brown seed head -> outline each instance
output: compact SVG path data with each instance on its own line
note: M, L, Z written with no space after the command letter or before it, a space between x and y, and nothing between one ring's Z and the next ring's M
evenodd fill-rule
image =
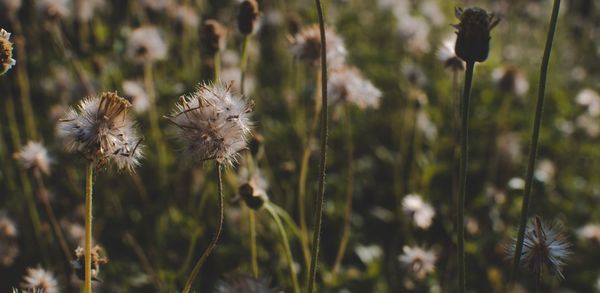
M258 23L259 11L259 6L256 0L245 0L240 4L240 8L237 20L239 29L242 34L247 35L252 34L256 29Z
M225 45L226 29L218 21L211 19L205 21L201 37L204 48L207 54L211 56L224 49Z

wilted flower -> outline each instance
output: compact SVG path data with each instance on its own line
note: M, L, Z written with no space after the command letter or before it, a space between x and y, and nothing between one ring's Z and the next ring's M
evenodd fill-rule
M152 26L145 26L134 29L128 39L126 54L128 58L135 62L140 64L149 63L165 59L167 54L167 46L161 36L157 28Z
M230 274L226 274L224 280L219 280L215 288L215 293L264 293L275 292L269 286L269 278L265 277L258 279L254 278L249 275L241 273L232 273Z
M9 39L12 34L3 29L0 29L0 75L6 73L10 68L16 64L16 60L12 58L13 45Z
M240 3L238 16L237 20L238 28L242 34L247 35L253 33L256 29L258 25L259 13L259 6L256 0L245 0Z
M12 265L15 259L19 253L19 249L17 241L18 231L16 226L12 219L11 219L5 214L0 212L0 265L6 267Z
M315 66L319 64L321 55L321 47L320 30L318 24L313 24L302 28L297 34L289 38L291 45L291 50L296 58ZM334 29L330 28L326 28L325 34L326 40L326 54L328 69L335 69L340 67L345 63L347 52L343 41L336 33Z
M71 13L69 6L72 4L70 0L40 0L35 2L39 13L44 17L51 19L63 19L68 17Z
M31 141L29 141L25 146L20 149L20 151L14 154L14 158L18 161L20 165L27 169L31 169L35 168L41 171L46 174L50 174L50 167L51 159L49 158L47 149L40 143Z
M508 93L512 93L520 96L524 95L528 92L529 88L529 83L523 73L517 68L511 65L507 65L495 69L492 73L492 80L495 85L500 91Z
M241 166L238 171L239 195L250 208L256 209L260 209L264 203L268 201L268 197L266 191L268 188L268 182L260 170L256 167L251 170L245 166Z
M58 134L63 140L68 151L79 152L86 156L91 161L100 164L110 161L114 162L120 169L126 169L130 171L139 164L142 154L140 146L141 140L138 135L135 123L128 117L128 109L132 106L128 101L111 92L106 92L98 96L94 96L83 99L76 109L71 108L64 119L59 120L58 129Z
M27 268L26 273L21 284L22 289L28 292L59 293L58 283L53 273L52 273L39 267L37 268Z
M600 224L598 224L588 223L577 231L577 234L580 239L587 240L593 240L600 244Z
M230 165L237 161L238 152L245 148L250 134L250 114L252 110L252 106L246 99L231 92L231 86L221 83L215 84L200 84L195 92L187 96L182 96L171 116L166 117L178 127L178 137L182 142L187 153L200 161L215 160L220 163Z
M357 68L349 67L344 67L332 72L328 79L328 95L331 100L331 105L345 102L357 105L360 109L364 109L368 107L379 108L380 100L382 94L380 90L375 87L370 81L364 78Z
M403 254L399 256L399 260L404 267L419 280L425 278L429 273L433 273L435 270L435 263L437 258L433 251L424 249L420 247L415 247L403 246Z
M100 265L105 264L108 262L103 250L100 246L96 245L91 250L91 279L95 281L99 281L98 276L100 269ZM84 249L79 246L75 251L76 256L76 260L72 260L71 264L76 274L80 280L84 280L85 274L85 262Z
M477 7L464 9L460 8L456 8L455 13L456 17L460 20L460 23L454 26L457 30L457 39L455 47L456 54L466 62L482 62L486 60L489 53L490 31L498 24L499 20L494 14L489 14L484 10Z
M10 17L14 17L17 12L20 8L22 4L22 0L0 0L0 7L4 12L5 15Z
M226 28L217 21L212 19L204 21L204 26L202 30L201 37L201 42L207 54L211 56L225 49L225 39L227 31Z
M150 104L148 95L142 83L137 81L126 80L122 84L122 86L125 97L130 98L133 110L138 113L142 113L146 111Z
M521 264L536 273L542 273L545 268L549 270L551 274L556 275L563 279L565 279L561 272L562 267L571 253L571 244L567 242L566 238L563 233L562 227L556 224L547 224L542 222L540 218L536 216L532 220L527 226L526 229L521 258ZM516 240L515 238L512 244L507 248L508 257L512 258L515 252Z
M437 56L444 65L445 68L449 69L454 72L461 71L465 69L464 61L457 56L454 50L454 46L456 41L456 37L454 34L452 37L444 41L440 47L437 52Z
M600 114L600 95L595 91L591 89L587 88L582 90L577 94L576 99L577 104L581 105L581 106L585 107L589 115L593 117L598 117Z
M417 194L409 194L404 197L402 202L403 210L405 213L412 217L414 222L416 226L422 229L426 229L430 227L432 223L432 220L435 215L435 211L432 206L422 200L421 196Z

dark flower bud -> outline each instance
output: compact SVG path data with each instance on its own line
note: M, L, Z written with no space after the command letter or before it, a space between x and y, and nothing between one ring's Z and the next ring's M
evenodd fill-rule
M239 194L241 199L245 202L247 206L254 210L259 210L268 200L267 195L262 192L255 192L255 190L251 184L246 183L239 187Z
M464 9L460 8L456 8L455 13L456 16L461 22L453 27L459 30L456 32L457 36L455 47L456 55L466 62L482 62L486 60L489 53L490 31L498 24L499 20L494 14L489 14L484 10L477 7Z
M205 21L201 37L202 43L207 54L211 56L224 49L225 43L226 29L217 21L212 19Z
M247 35L252 34L255 30L257 26L259 13L259 8L258 3L254 0L245 0L240 4L240 8L237 20L239 29L242 34Z

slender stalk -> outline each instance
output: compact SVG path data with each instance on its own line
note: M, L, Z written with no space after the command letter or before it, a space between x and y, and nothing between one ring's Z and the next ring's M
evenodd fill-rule
M247 47L248 47L249 38L248 34L243 36L242 46L242 50L240 68L240 91L243 96L244 94L244 83L245 75L247 67L248 57Z
M214 55L214 83L218 83L220 79L220 71L221 63L220 52L216 52Z
M469 131L468 127L469 119L469 104L474 67L474 62L467 62L462 104L461 117L461 145L459 173L459 187L458 200L457 219L458 255L459 285L459 292L464 293L466 288L465 283L465 263L464 240L464 211L467 177L468 155L468 147Z
M347 164L346 193L345 204L346 202L344 217L344 223L342 235L336 258L333 269L333 273L334 275L338 273L348 244L350 233L352 209L352 201L354 177L353 166L353 148L354 150L352 135L352 129L350 115L350 110L348 105L345 105L344 110L345 125L344 126L345 130L347 158L346 157Z
M314 289L314 284L316 275L321 232L323 204L324 204L326 162L328 131L328 111L327 88L327 70L326 43L325 28L322 8L320 0L315 0L319 21L321 44L321 79L322 101L321 121L320 138L321 145L320 146L318 191L316 205L317 210L314 215L315 225L313 236L313 243L312 247L310 271L307 288L307 292L312 293Z
M162 139L162 135L160 131L159 116L157 111L156 92L154 87L153 66L150 62L149 63L144 64L144 82L146 90L148 94L149 102L149 115L151 134L156 145L158 153L158 163L159 167L158 169L161 186L164 186L166 178L167 162L167 153L166 148Z
M554 1L550 23L540 70L540 76L538 88L538 94L532 132L529 158L526 176L524 194L521 211L521 214L513 264L511 282L515 281L517 276L525 233L531 197L533 177L538 146L540 128L541 124L544 102L546 81L549 62L554 35L556 29L559 9L560 7L560 0Z
M254 210L250 209L248 209L249 215L250 236L251 256L251 261L252 271L254 278L258 278L259 273L258 268L257 248L256 239L256 226L255 215Z
M537 270L537 272L535 272L535 278L534 291L535 293L540 292L542 292L541 287L541 270Z
M93 180L93 174L94 164L90 161L88 164L86 171L86 193L85 206L86 210L85 225L85 241L84 250L85 268L84 293L92 293L91 274L91 262L92 228L92 202Z
M216 233L206 249L200 258L194 266L185 284L183 292L185 293L189 293L194 281L198 274L202 266L208 257L216 246L221 234L224 220L224 200L223 196L222 175L222 166L218 161L216 164L218 191L218 221Z
M290 272L291 281L294 289L294 293L299 293L300 290L296 274L294 269L294 265L292 253L288 241L288 237L281 220L277 213L271 206L269 203L264 205L265 208L273 218L277 226L285 252L286 258L288 264L288 268Z

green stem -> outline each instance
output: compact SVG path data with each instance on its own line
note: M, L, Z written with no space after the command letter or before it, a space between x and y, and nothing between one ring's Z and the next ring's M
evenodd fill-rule
M468 148L469 130L468 126L469 122L469 104L474 67L474 62L467 62L466 67L465 83L464 86L461 115L462 115L461 126L461 144L459 178L458 208L457 215L458 258L459 282L459 292L464 293L466 288L465 281L465 262L464 239L464 213L465 199L467 180L468 152Z
M206 249L200 258L195 265L186 282L183 292L185 293L189 293L194 281L198 274L202 266L208 257L216 246L219 240L222 230L224 219L224 201L223 197L222 174L222 166L218 161L216 164L217 175L218 193L218 221L216 233Z
M35 115L31 101L30 94L30 84L27 71L26 52L26 45L21 24L17 17L13 22L16 34L15 43L15 48L19 61L16 66L16 71L22 109L25 120L25 128L27 133L27 137L34 140L38 137L35 119Z
M321 44L321 79L322 101L321 121L320 138L319 178L318 181L318 191L316 205L316 211L314 215L315 227L313 234L313 243L312 247L310 271L307 288L307 292L312 293L314 289L314 285L316 276L321 232L323 206L324 204L326 162L328 131L328 111L327 88L327 72L326 43L325 28L322 8L320 0L315 0L319 21Z
M294 263L292 253L288 241L288 237L280 218L275 210L271 207L272 206L268 203L264 205L265 208L273 218L277 226L279 233L281 237L282 244L283 244L289 271L290 271L290 275L294 290L294 293L299 293L300 290L296 274L294 268Z
M248 209L249 215L250 237L251 257L251 261L252 271L254 278L258 278L259 273L258 268L257 246L256 241L256 226L255 215L254 210L250 209Z
M159 180L162 186L164 186L166 178L167 158L167 154L160 130L159 117L157 110L156 93L153 81L153 65L147 62L144 66L144 81L149 100L149 109L148 107L151 132L152 137L156 145L158 153L158 164Z
M240 68L240 75L241 73L240 80L240 91L243 96L245 92L244 89L244 83L245 75L247 67L248 58L247 45L248 47L249 36L244 34L242 44L242 50Z
M515 249L515 253L513 263L511 282L515 281L517 276L524 239L528 216L532 189L532 185L538 146L539 136L543 110L547 73L554 35L556 29L558 16L560 5L560 0L555 0L553 6L551 19L540 70L540 75L537 100L531 139L529 159L527 169L525 184L524 195L522 204L518 235Z
M214 55L214 82L215 84L219 82L220 80L220 68L221 64L220 52L216 52Z
M93 172L94 166L93 162L89 162L86 171L86 187L85 208L86 212L85 223L85 243L84 248L85 270L84 293L92 293L91 274L91 262L92 228L92 202L93 180Z

